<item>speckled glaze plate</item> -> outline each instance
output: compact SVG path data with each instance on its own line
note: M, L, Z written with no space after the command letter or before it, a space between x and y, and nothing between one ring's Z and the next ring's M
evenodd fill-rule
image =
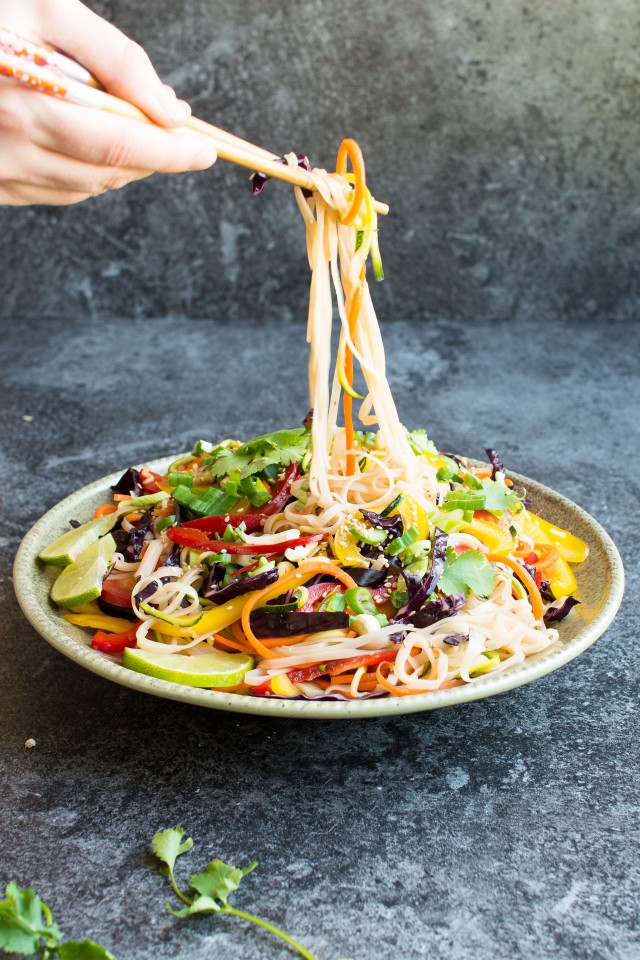
M117 660L90 648L90 633L65 621L49 598L50 589L59 569L43 566L37 559L38 552L69 528L69 519L76 518L83 522L91 517L95 508L110 497L109 487L121 476L119 472L82 488L56 505L36 523L22 541L14 564L14 587L22 610L35 629L54 647L81 666L123 686L158 696L217 709L272 717L276 716L313 719L351 719L390 716L446 707L499 694L542 677L569 662L593 643L609 626L621 603L624 585L624 571L618 551L607 533L589 514L563 496L532 480L510 473L516 483L525 487L535 509L552 522L570 530L589 544L590 552L586 562L573 568L578 582L580 603L559 626L560 640L551 647L498 675L488 675L470 684L416 696L394 697L356 701L306 701L258 698L195 688L156 679L123 668ZM173 457L146 464L153 470L163 473Z

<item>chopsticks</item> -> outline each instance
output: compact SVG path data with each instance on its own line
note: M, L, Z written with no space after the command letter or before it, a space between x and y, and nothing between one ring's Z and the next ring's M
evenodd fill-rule
M109 94L84 67L62 54L47 47L19 37L0 27L0 76L6 76L44 93L64 100L149 124L154 122L133 104ZM310 190L316 189L314 182L303 169L285 164L275 154L202 120L192 116L182 127L170 130L178 135L184 130L214 142L219 157L240 166ZM383 215L388 213L388 205L374 200L376 212Z

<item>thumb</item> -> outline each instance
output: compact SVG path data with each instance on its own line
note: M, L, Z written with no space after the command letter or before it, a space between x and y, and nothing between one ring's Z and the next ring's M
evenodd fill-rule
M111 24L100 17L77 0L60 0L49 5L46 26L46 39L85 67L101 82L108 92L137 106L155 122L165 126L179 125L187 120L191 112L189 105L176 97L172 88L162 83L144 49Z

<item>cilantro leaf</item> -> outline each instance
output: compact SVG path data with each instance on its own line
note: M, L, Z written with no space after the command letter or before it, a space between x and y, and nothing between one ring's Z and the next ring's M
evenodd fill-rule
M520 502L516 494L510 491L508 487L494 480L486 479L482 481L482 489L485 496L485 509L491 512L503 512L508 509L512 509L517 506Z
M495 573L492 566L481 552L477 550L467 550L456 557L454 550L449 550L444 570L438 583L438 588L447 595L461 593L467 594L471 591L479 597L488 597L492 592L495 586Z
M406 435L412 450L415 455L419 455L428 452L436 454L438 453L436 446L428 437L424 429L420 429L409 432L405 430Z
M173 910L169 904L167 904L167 910L173 916L181 919L198 914L212 912L220 912L223 908L213 898L206 896L198 896L187 906L179 910Z
M116 960L113 954L100 945L89 939L81 941L67 941L60 944L56 947L56 955L59 960Z
M223 477L237 470L242 480L259 472L270 466L285 467L301 461L307 449L309 435L304 427L287 430L283 430L254 438L233 450L226 448L217 448L205 461L205 465L214 478Z
M489 479L481 480L478 487L472 490L464 489L454 490L447 494L441 509L449 511L457 509L470 510L479 510L483 509L491 512L502 513L509 509L515 508L520 502L517 496L501 483Z
M185 902L189 902L176 885L174 873L175 862L180 855L190 850L193 846L193 840L189 838L183 841L184 828L169 828L158 832L152 837L151 847L153 852L166 866L166 870L171 880L172 886L177 896Z
M205 872L192 875L190 879L190 886L200 894L220 901L226 904L230 894L237 890L243 878L257 866L257 861L253 862L244 868L237 868L225 863L217 858L208 864Z
M57 925L53 920L50 909L32 889L19 887L15 882L7 884L5 891L8 898L0 903L0 947L8 952L26 955L37 953L41 939L45 939L47 946L53 947L60 939L61 933Z

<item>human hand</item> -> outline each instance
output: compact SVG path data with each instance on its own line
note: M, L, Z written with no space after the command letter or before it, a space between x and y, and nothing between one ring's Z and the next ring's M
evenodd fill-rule
M28 39L48 43L80 62L113 94L136 105L161 127L64 102L0 76L0 204L72 204L158 172L169 173L209 168L217 158L214 147L201 138L168 129L182 125L190 115L189 104L177 99L173 90L161 82L144 50L77 0L0 0L0 26Z

